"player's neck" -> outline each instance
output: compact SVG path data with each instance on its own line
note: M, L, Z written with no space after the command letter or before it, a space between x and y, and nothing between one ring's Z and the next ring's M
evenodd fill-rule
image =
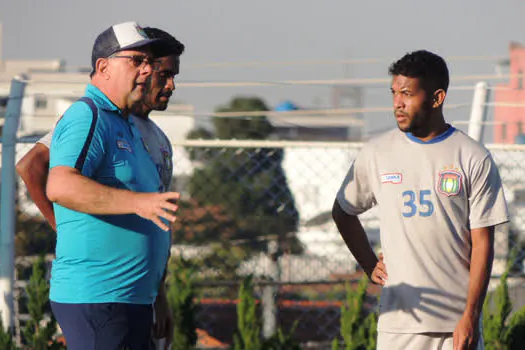
M151 110L147 108L143 108L146 106L136 106L133 109L132 113L134 116L139 118L145 120L149 119L149 115L151 111Z
M427 142L439 136L449 129L451 126L445 122L444 118L442 114L441 114L433 118L430 118L429 123L427 126L418 130L413 130L411 134L422 141Z
M148 120L149 118L149 113L147 114L139 114L133 113L133 116L144 120Z

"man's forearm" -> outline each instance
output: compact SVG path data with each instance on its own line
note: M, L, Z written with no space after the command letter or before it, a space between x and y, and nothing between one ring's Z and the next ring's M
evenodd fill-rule
M56 224L54 212L52 203L47 197L45 193L47 175L40 177L35 177L31 174L26 174L29 176L22 177L25 183L29 194L31 198L44 217L53 229L56 230Z
M349 215L345 213L336 201L332 212L334 220L345 243L363 270L370 276L378 261L378 259L370 244L367 236L357 216Z
M53 229L55 229L55 218L52 204L47 197L45 191L49 165L49 149L43 144L37 142L30 151L24 155L16 165L16 170L26 185L28 191L31 198Z
M91 179L71 170L66 167L57 167L50 170L47 186L47 194L50 200L65 207L73 210L90 214L131 214L136 212L136 199L138 194L128 190L118 189L103 185Z
M472 249L469 280L469 285L465 310L465 315L470 315L477 320L481 313L488 286L490 279L494 254L494 227L488 228L473 229L471 233L472 237Z

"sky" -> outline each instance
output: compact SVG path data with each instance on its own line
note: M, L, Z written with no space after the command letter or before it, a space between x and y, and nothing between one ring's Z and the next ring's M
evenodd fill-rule
M210 81L265 81L364 78L386 78L389 64L407 52L426 48L447 58L461 56L506 57L510 41L525 43L525 0L445 0L439 1L403 0L392 1L308 0L192 0L180 1L94 0L90 1L62 0L0 0L0 21L3 27L3 55L5 59L63 59L70 66L89 65L93 41L98 34L112 24L133 20L144 26L158 27L171 33L186 45L186 51L182 57L179 82ZM286 86L209 88L180 87L174 101L193 104L197 112L206 113L227 102L235 95L260 96L271 108L288 99L305 108L332 108L332 89L326 86ZM493 61L451 61L449 65L454 86L454 76L477 74L494 74L495 66ZM365 88L363 104L367 107L390 106L389 84ZM366 117L369 130L395 125L391 113L369 113ZM333 61L368 58L381 59L381 63L344 65L340 63L324 64L303 64L309 61ZM266 64L257 66L230 65L219 67L202 65L211 63L254 62L270 62L295 61L293 65ZM471 103L472 91L450 91L448 103ZM468 118L469 108L461 108L450 112L450 118L459 120Z

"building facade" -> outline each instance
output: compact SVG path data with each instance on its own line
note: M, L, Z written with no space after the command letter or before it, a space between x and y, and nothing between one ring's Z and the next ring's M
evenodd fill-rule
M509 61L507 62L510 76L508 83L498 85L494 93L494 100L496 104L494 111L494 120L495 122L493 139L495 143L504 143L508 144L519 143L524 143L525 137L525 108L519 105L525 104L525 46L517 43L511 43L509 47Z

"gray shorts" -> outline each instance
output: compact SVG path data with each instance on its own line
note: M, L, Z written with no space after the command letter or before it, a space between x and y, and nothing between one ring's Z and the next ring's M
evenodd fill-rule
M396 333L378 332L377 346L377 350L453 350L453 333L419 333L415 334L407 333ZM484 343L481 337L478 343L477 350L484 350Z

